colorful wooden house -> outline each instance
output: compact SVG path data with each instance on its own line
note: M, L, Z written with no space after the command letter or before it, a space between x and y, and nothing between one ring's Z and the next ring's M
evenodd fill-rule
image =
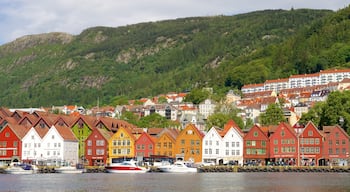
M350 151L349 146L350 136L338 125L335 126L324 126L323 129L324 137L325 135L325 140L323 144L324 154L326 159L326 163L327 165L340 166L348 166L349 154Z
M85 164L85 141L90 134L91 134L93 129L95 128L95 122L96 118L93 117L80 115L76 120L72 123L71 128L74 134L78 140L79 146L79 157Z
M278 165L295 165L297 164L298 156L298 138L296 133L292 127L288 124L282 121L272 135L270 137L270 157L269 164Z
M266 164L269 159L269 140L268 136L264 133L258 125L254 125L246 134L244 137L244 144L243 148L244 150L243 157L245 162L243 163L250 165L266 165Z
M0 164L5 165L9 164L11 162L21 162L22 160L21 153L22 155L22 139L26 134L29 129L23 126L15 124L9 123L7 123L1 127L0 128ZM6 119L2 120L5 121Z
M223 146L224 150L222 155L223 161L226 165L226 163L238 165L243 165L243 150L244 142L243 140L244 134L241 129L233 120L229 120L224 126L224 130L220 133L222 137Z
M148 158L155 154L155 138L152 138L147 132L143 132L138 138L135 142L135 152L136 156L141 158L145 157Z
M135 143L136 139L129 128L120 127L117 132L113 134L111 138L109 140L108 150L109 154L109 159L107 163L111 163L115 161L112 159L129 158L134 158L135 156Z
M305 166L321 165L325 165L326 164L325 159L323 153L323 138L324 138L322 134L312 122L308 122L308 123L298 136L299 138L299 146L300 150L299 155L300 161L300 165Z
M204 136L205 135L196 128L193 124L189 124L184 128L186 129L181 130L176 140L176 147L175 151L176 153L175 155L177 159L182 159L186 161L199 162L203 161L202 160L202 140Z
M175 153L176 139L179 133L176 129L165 129L161 132L160 132L158 137L155 142L155 155L160 156L164 156L173 158L175 157Z
M108 153L108 142L111 137L112 137L113 133L107 129L105 128L95 128L85 141L86 152L85 157L87 161L87 164L91 166L101 166L106 164L107 163Z

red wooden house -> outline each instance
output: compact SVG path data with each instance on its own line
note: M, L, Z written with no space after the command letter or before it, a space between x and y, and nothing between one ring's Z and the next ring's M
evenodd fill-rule
M301 132L298 137L299 137L299 150L300 148L299 155L300 161L302 166L324 165L325 165L325 159L323 153L323 136L322 134L312 122L309 122Z
M135 142L135 153L137 157L144 157L148 158L155 154L155 139L152 138L148 133L144 132L140 135L140 136Z
M328 165L341 166L346 166L348 165L349 153L349 145L350 138L348 134L338 125L334 126L325 126L323 127L323 131L325 138L323 145L325 158L326 158L326 162Z
M270 137L270 162L276 165L295 165L297 164L298 154L298 140L297 135L293 128L288 124L284 122L281 122L274 132Z
M245 164L256 165L266 165L269 159L269 140L268 136L264 133L258 125L254 125L247 133L244 137L243 154L244 161Z
M14 124L6 124L5 126L0 128L0 164L4 165L8 164L12 161L14 162L18 162L22 161L21 155L22 153L22 139L25 135L29 129L23 126Z
M91 134L89 135L85 141L85 157L89 166L102 166L106 164L107 163L108 153L108 141L111 137L113 134L112 132L104 128L97 128L93 129Z

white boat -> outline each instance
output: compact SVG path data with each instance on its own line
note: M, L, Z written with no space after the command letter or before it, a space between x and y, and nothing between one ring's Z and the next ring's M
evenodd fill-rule
M62 167L55 168L55 171L58 173L83 173L84 169L78 169L74 166L60 166Z
M37 172L37 167L33 165L27 164L11 164L10 166L5 169L4 168L5 173L10 174L32 174Z
M158 168L161 172L176 173L195 173L197 172L197 168L188 166L184 161L177 161L173 164L169 165L159 166Z
M120 163L113 163L105 167L106 171L109 173L145 173L149 171L150 170L146 168L141 166L138 166L134 160L130 160L128 161L124 161Z

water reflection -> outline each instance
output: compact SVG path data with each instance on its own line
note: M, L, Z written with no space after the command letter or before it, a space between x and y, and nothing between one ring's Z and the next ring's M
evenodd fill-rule
M308 191L312 192L339 191L350 191L350 173L205 173L183 174L152 173L140 174L115 174L93 173L91 174L45 174L23 175L10 175L0 174L0 191L143 191L147 192L166 191L226 191L279 191Z

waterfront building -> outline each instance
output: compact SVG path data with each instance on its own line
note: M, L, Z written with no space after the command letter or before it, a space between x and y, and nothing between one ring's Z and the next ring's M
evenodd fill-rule
M144 158L144 157L148 158L155 154L155 141L156 139L151 137L147 132L142 132L142 133L135 142L135 151L136 157L140 158ZM170 142L169 146L168 146L167 145L166 143L164 147L168 147L171 148L172 146Z
M117 132L112 135L108 142L108 148L109 158L108 163L114 162L113 161L113 159L124 158L134 158L135 156L135 143L136 139L132 133L132 130L128 128L120 127Z
M323 133L325 137L325 141L323 142L324 154L326 159L326 163L330 165L337 166L348 166L349 156L349 145L350 138L348 134L338 125L334 126L323 126Z
M284 122L283 122L278 125L278 126L274 132L270 137L270 158L269 162L274 164L281 165L296 165L298 157L298 140L297 135L293 128L288 124Z
M220 134L217 132L219 132L219 128L215 127L212 127L204 136L202 142L203 146L202 147L202 162L205 163L212 163L219 164L219 160L223 160L223 154L225 150L223 144L222 138Z
M179 133L177 129L169 129L165 128L160 132L155 141L155 152L154 150L155 155L160 156L165 156L173 158L175 158L176 140Z
M299 157L300 165L309 166L320 165L324 165L326 164L325 159L323 152L323 142L324 138L322 134L314 124L311 121L303 128L298 136L299 142Z
M1 121L0 132L0 165L6 165L12 162L21 162L22 160L21 156L22 152L22 139L26 134L29 129L23 126L12 123L9 122L11 118L6 118Z
M102 166L106 164L107 163L108 153L108 142L111 137L112 137L113 133L106 128L104 127L98 127L94 129L93 128L92 132L87 138L85 142L86 152L85 156L87 164L90 166Z
M79 115L79 117L75 119L76 120L72 123L71 128L75 136L78 140L79 146L79 157L82 161L83 163L85 160L85 141L87 138L92 132L92 131L95 127L95 122L96 118L94 117L89 116Z
M224 149L223 158L223 162L226 163L230 162L230 164L241 165L243 165L243 148L244 144L243 140L244 134L240 127L232 120L229 120L225 125L223 131L220 133L223 139L222 140Z
M43 164L60 166L63 162L75 165L79 162L78 151L78 141L72 131L69 127L56 125L51 127L42 139L41 148L41 152L37 158L36 157L37 162L43 161L41 162L45 163Z
M179 134L176 139L176 155L175 153L176 158L180 158L186 161L199 162L203 161L202 160L202 140L204 136L205 135L196 128L193 124L189 124L184 128L186 129L181 130Z
M243 163L250 165L266 165L266 163L269 159L269 138L266 132L266 135L258 125L255 125L245 134L244 139L244 143L243 150L244 148L243 157L245 162Z
M42 144L43 143L42 139L49 130L47 127L41 128L37 128L31 127L26 134L22 139L22 152L21 156L23 161L32 162L36 162L36 160L43 157L43 153Z

